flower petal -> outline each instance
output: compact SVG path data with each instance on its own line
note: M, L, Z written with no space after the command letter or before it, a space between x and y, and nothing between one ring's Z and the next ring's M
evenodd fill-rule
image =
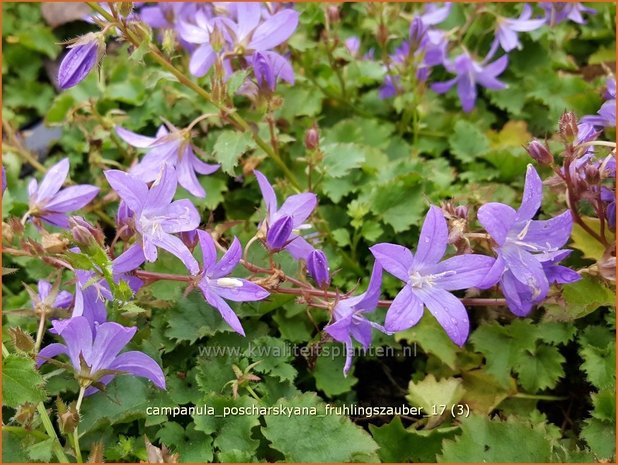
M138 148L147 148L151 147L156 146L157 139L155 138L141 135L134 132L126 129L120 126L115 126L115 131L118 136L127 143L132 146Z
M238 264L242 255L242 248L238 239L235 236L233 241L229 248L219 262L215 266L211 268L209 273L212 278L220 278L229 275Z
M216 279L211 280L210 289L219 296L225 299L237 302L254 301L258 301L267 298L270 294L260 286L245 279L231 278L241 282L243 286L237 287L227 287L218 285Z
M317 196L313 193L303 193L290 196L284 202L280 209L276 213L272 219L272 223L283 216L288 216L292 218L293 228L296 228L305 222L306 219L311 215L317 204Z
M400 245L388 243L380 243L369 248L376 260L382 267L386 271L404 282L409 282L409 271L413 263L413 253L408 249Z
M517 212L516 220L520 221L532 219L540 208L542 201L542 181L536 170L532 164L528 164L527 170L523 196L521 205Z
M418 244L414 258L414 268L424 265L429 265L437 263L444 256L448 241L448 229L447 224L441 209L435 206L431 206L424 221L420 234Z
M310 253L314 250L313 246L302 237L292 233L289 237L289 242L284 249L291 254L293 258L297 260L307 260Z
M193 168L193 165L186 155L187 151L191 149L189 145L185 149L185 154L182 159L178 162L176 166L178 177L178 183L193 195L200 198L204 198L206 195L204 188L200 184Z
M460 347L464 345L467 339L469 332L469 321L467 312L464 306L459 299L449 292L439 288L429 287L423 288L415 289L416 294L444 329L449 337Z
M203 259L204 270L209 274L210 270L213 268L216 263L217 255L216 247L211 235L207 231L197 230L198 238L199 241Z
M451 291L454 290L467 289L473 287L477 287L487 282L487 277L495 262L493 257L475 254L466 254L452 257L438 264L428 272L435 276L434 281L434 285L443 289Z
M297 27L299 16L298 12L291 9L285 9L275 14L259 25L253 34L249 47L254 50L261 51L265 51L273 48L287 40L293 34Z
M148 194L148 189L145 183L135 179L124 172L119 170L106 170L104 174L108 182L114 191L116 191L121 198L134 213L140 213Z
M149 190L146 199L146 204L148 209L155 209L164 207L170 204L175 194L177 187L177 177L175 169L168 164L164 164L159 177L154 181Z
M531 292L531 298L535 303L545 298L547 294L549 285L541 264L533 255L519 247L513 246L506 246L501 249L501 253L507 267L518 281L529 288Z
M68 355L68 351L67 347L63 344L57 343L52 343L40 350L37 356L36 364L37 368L46 363L50 359L56 357L57 355L64 354Z
M91 327L87 319L81 316L63 320L56 320L52 321L52 325L57 334L63 338L67 348L67 352L74 368L80 371L80 354L82 354L86 362L90 363L92 352L93 336Z
M80 209L84 207L94 199L100 190L98 187L90 185L79 185L67 187L54 196L52 200L45 206L45 210L56 212L68 212Z
M532 220L525 229L525 235L520 238L523 242L533 244L543 250L553 250L562 247L570 238L572 229L573 221L571 213L567 210L560 215L548 220Z
M242 335L246 336L238 317L227 303L219 296L210 290L209 287L200 283L199 286L205 298L209 304L217 309L223 318L233 330Z
M113 370L125 371L130 374L146 378L153 382L158 388L162 389L166 388L165 376L161 368L157 362L143 352L135 351L130 351L119 355L111 364L109 368Z
M423 315L423 306L421 301L414 293L410 285L406 284L397 295L390 306L387 312L384 326L387 331L395 332L407 329L417 324Z
M277 199L273 188L266 177L258 170L254 170L255 175L267 208L268 216L273 216L277 209Z
M132 245L124 252L112 261L112 268L114 273L123 273L131 271L142 265L146 261L144 254L142 244L138 242Z
M500 288L506 300L508 306L512 313L520 317L526 317L530 312L533 306L532 291L516 279L513 273L509 270L507 270L502 277L500 284Z
M374 262L370 279L367 290L360 295L354 298L353 303L354 309L356 310L373 311L377 306L381 292L382 276L382 268L378 262ZM353 299L347 299L351 301Z
M182 240L175 236L166 233L162 233L158 237L152 238L152 242L157 246L171 253L180 259L190 272L192 275L196 275L199 271L199 265L198 263Z
M40 202L52 198L60 189L68 176L69 168L70 167L68 158L65 158L60 161L49 169L38 187L37 196L37 201Z
M133 337L137 331L137 327L125 327L115 322L107 322L96 326L96 333L92 348L91 369L93 373L100 370L108 369L114 359Z
M324 327L324 331L330 335L334 339L339 342L345 342L349 340L350 336L352 321L352 313L346 317L336 321Z
M195 230L199 225L200 221L200 217L199 213L192 202L187 199L183 199L172 202L165 208L160 218L160 224L163 231L167 233L175 233Z
M191 74L197 77L201 77L207 74L210 69L213 65L216 59L216 53L210 44L206 43L201 45L192 53L189 64L189 70Z
M513 225L517 214L514 209L507 205L495 202L483 204L478 211L477 216L480 223L487 231L496 242L500 246L504 244L508 233L510 229Z

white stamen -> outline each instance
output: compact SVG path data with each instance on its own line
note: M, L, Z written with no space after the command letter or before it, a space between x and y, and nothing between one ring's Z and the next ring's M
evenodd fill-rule
M417 270L408 276L410 276L410 283L413 288L431 287L435 284L435 280L442 277L451 276L456 274L456 271L451 270L440 273L427 275L421 275Z
M216 280L216 285L220 287L229 288L238 288L243 286L243 282L239 279L235 278L220 278Z

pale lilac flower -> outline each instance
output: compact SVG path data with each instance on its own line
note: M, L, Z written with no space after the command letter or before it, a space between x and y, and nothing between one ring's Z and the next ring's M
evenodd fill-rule
M65 344L53 343L42 349L37 356L37 366L41 366L50 359L62 354L67 355L75 371L76 378L90 381L90 385L86 391L86 395L90 395L98 391L97 384L104 385L108 384L116 375L125 373L146 378L153 382L158 388L165 389L165 377L159 365L150 357L142 352L136 351L131 351L119 354L137 332L137 327L124 327L114 322L108 322L92 326L86 317L79 316L64 320L52 320L53 332L63 338Z
M402 331L415 325L421 320L424 305L445 330L448 335L457 345L462 346L468 337L469 329L469 322L466 310L460 299L453 295L451 291L477 287L486 281L495 261L492 257L474 254L458 255L440 262L445 253L448 243L448 226L443 214L437 206L431 206L422 227L415 255L407 248L396 244L383 243L372 246L370 250L380 265L388 272L406 284L395 298L386 315L385 328L390 331Z
M162 164L168 164L176 168L178 183L193 195L197 197L205 197L206 193L198 181L196 173L204 175L212 174L219 169L220 165L211 165L200 160L194 153L194 147L191 142L189 129L180 130L172 126L172 133L162 124L154 138L137 134L118 126L116 128L116 133L126 142L134 147L139 148L149 149L142 161L129 171L132 176L145 182L151 182L160 174Z
M344 43L346 48L353 57L357 57L360 47L360 40L357 36L353 36L348 38L344 41Z
M322 250L312 250L307 258L307 270L316 283L321 288L325 288L329 286L330 282L330 269L327 257Z
M616 85L615 78L608 78L607 80L605 96L606 100L602 105L596 115L588 115L581 118L580 123L592 125L598 128L611 127L616 127Z
M346 377L350 369L354 351L353 340L357 340L366 351L369 347L372 339L372 327L386 334L391 334L384 327L365 318L365 314L374 311L378 304L382 277L382 268L376 261L374 265L367 290L360 295L339 300L333 309L332 320L324 329L334 340L345 344L346 350L346 359L343 372Z
M469 112L473 109L477 96L477 84L489 89L498 90L503 89L507 86L496 78L505 70L508 63L508 57L505 55L487 65L483 65L473 60L469 54L464 52L453 61L447 60L444 64L446 69L457 76L449 81L432 84L431 89L440 94L445 93L454 85L457 84L457 91L464 111Z
M199 226L200 216L192 202L187 199L172 201L177 187L176 173L174 169L165 164L160 176L149 189L146 183L132 177L126 173L118 170L109 170L104 172L109 183L133 213L136 231L139 236L138 240L123 253L113 261L113 268L115 273L128 272L140 266L145 261L154 262L157 258L157 248L159 247L171 253L180 259L193 275L199 272L199 266L197 262L181 239L171 234L195 229Z
M572 2L573 3L561 2L541 2L538 4L545 12L545 20L548 25L553 26L566 20L570 20L579 24L585 24L586 22L582 15L583 14L596 14L596 10L584 6L580 3Z
M88 33L78 39L68 47L69 51L62 60L58 72L58 84L60 88L64 90L74 86L81 82L98 63L105 49L105 42L103 34L99 33Z
M208 303L217 309L223 318L233 330L244 336L245 333L237 316L224 299L241 302L262 300L269 296L268 292L258 285L242 278L228 277L241 260L242 248L237 238L234 239L230 247L221 259L217 262L217 251L214 241L209 233L198 229L197 233L203 256L203 268L198 285Z
M79 185L67 187L61 190L69 171L69 158L64 158L48 170L40 184L35 179L31 180L28 186L29 200L29 215L40 218L50 224L64 228L69 228L67 213L85 207L97 194L100 188L90 185Z
M441 23L447 19L450 13L452 3L448 2L441 6L436 3L427 3L425 6L425 11L420 17L424 24L428 26L436 25Z
M72 294L66 291L59 291L52 300L51 292L52 288L52 284L45 280L38 280L37 287L38 292L34 294L27 288L30 294L33 308L41 306L49 308L58 308L65 309L69 307L73 300Z
M290 196L284 202L281 208L277 208L277 199L272 186L261 172L254 170L267 210L267 216L261 226L265 236L267 246L273 251L285 249L296 259L305 259L314 248L296 232L304 227L304 223L316 207L318 197L313 193L303 193Z
M495 44L499 44L505 52L509 52L514 49L521 49L521 45L516 32L531 32L543 26L546 22L545 18L531 19L532 13L532 6L525 4L522 12L518 19L499 17L497 21L497 29L496 33Z
M550 220L533 220L542 203L542 181L533 166L529 165L527 171L523 197L521 205L517 211L508 205L493 202L483 205L478 212L478 219L482 226L486 229L497 244L495 249L498 254L492 275L501 276L500 285L512 312L519 316L526 316L534 304L538 303L546 297L549 287L549 281L541 261L550 254L559 251L570 238L573 220L569 210ZM521 294L515 281L528 289L526 300L521 301ZM489 287L492 283L487 282L484 287Z

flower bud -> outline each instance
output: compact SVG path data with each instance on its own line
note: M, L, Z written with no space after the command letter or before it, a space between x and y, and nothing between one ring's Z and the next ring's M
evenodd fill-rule
M599 183L601 178L599 168L593 164L589 163L584 166L585 178L588 183L595 185Z
M69 219L70 231L72 236L76 243L80 246L87 248L95 244L96 240L89 228L82 223L88 223L81 218L77 217L72 217Z
M409 28L410 48L413 50L417 50L421 45L427 31L427 28L420 17L415 17L412 21Z
M76 409L76 403L74 402L67 406L60 398L57 398L56 404L57 410L58 425L62 433L67 434L73 433L75 429L79 423L79 414Z
M18 423L26 428L31 427L37 408L35 403L26 402L18 407L15 415L12 419Z
M267 233L266 242L269 248L273 250L279 250L286 246L293 227L292 217L284 216L274 222L269 228Z
M338 23L340 20L340 13L339 6L335 5L332 5L327 8L327 14L329 22L332 24Z
M90 33L81 37L71 45L69 47L70 49L61 62L58 73L58 84L61 89L65 90L76 85L84 79L99 61L105 48L105 42L102 33Z
M306 131L304 140L305 146L308 150L316 150L319 146L319 133L318 128L316 123L314 122L311 128Z
M191 250L193 250L196 246L198 242L198 237L197 230L192 230L194 231L185 231L180 233L180 237L184 244Z
M120 201L116 217L116 224L119 232L120 237L124 240L129 239L133 234L133 212L129 209L127 205L124 201Z
M455 216L456 216L461 219L466 220L468 216L468 207L466 206L460 205L455 208Z
M176 34L175 30L167 28L163 31L162 46L163 51L166 55L171 56L176 48Z
M133 3L131 2L122 1L122 2L117 3L118 7L118 12L125 18L129 16L133 10Z
M605 279L614 282L616 281L616 248L615 244L611 244L605 251L601 259L597 263L600 275Z
M320 250L312 250L307 259L307 270L318 286L323 289L329 286L330 282L330 269L326 255Z
M577 119L574 113L566 111L561 117L559 123L559 132L561 136L565 143L572 144L576 139L578 134Z
M553 164L554 160L553 156L547 147L539 141L534 139L528 144L527 148L528 154L536 161L540 164L548 166Z

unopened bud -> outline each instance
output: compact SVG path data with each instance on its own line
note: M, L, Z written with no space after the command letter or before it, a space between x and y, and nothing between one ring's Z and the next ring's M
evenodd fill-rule
M171 56L176 48L176 31L170 28L168 28L163 31L162 48L166 55Z
M96 65L99 61L105 49L105 41L102 33L89 33L76 40L73 44L69 46L70 49L61 62L58 73L58 84L60 88L64 90L74 86L83 80Z
M36 410L36 405L32 403L27 402L19 406L13 419L15 421L19 424L27 428L29 428L32 424Z
M79 423L79 414L76 408L76 403L74 402L67 406L59 397L56 401L57 410L57 414L58 424L60 431L64 434L69 434L74 432Z
M338 23L340 20L340 13L339 6L335 5L332 5L327 8L327 14L329 22L332 24Z
M125 18L129 16L133 10L133 3L131 2L127 2L123 1L116 4L120 6L118 6L118 12Z
M306 131L304 140L305 146L308 150L316 150L319 146L319 139L320 139L317 125L314 121L314 124Z
M467 220L468 214L468 208L469 207L460 205L455 208L455 216L456 216L461 219L466 220Z
M285 216L275 221L269 228L266 237L266 242L269 248L273 250L280 250L286 245L293 228L293 222L291 216Z
M561 136L565 143L571 144L577 139L578 131L577 123L577 119L574 113L567 111L561 117L559 123L559 132Z
M82 218L76 217L71 217L69 220L70 229L72 237L78 245L86 248L91 246L95 244L96 240L91 232L88 227L86 227L81 221L77 221Z
M225 43L225 40L222 32L219 27L215 25L210 35L210 44L215 52L220 53Z
M554 160L553 156L547 147L539 141L534 139L528 144L527 148L528 154L536 161L540 164L548 166L553 164Z
M120 201L116 217L116 223L120 238L126 240L130 238L134 233L133 228L133 212L129 209L127 205L124 201Z
M22 352L29 353L34 350L35 343L31 335L27 333L22 329L18 327L9 328L9 334L12 342L15 349Z
M420 17L415 17L411 22L409 30L410 46L412 50L417 50L422 43L424 38L427 31L427 28Z
M329 286L330 282L330 270L328 261L326 255L320 250L316 250L312 250L307 259L307 270L318 286L323 289Z
M587 163L584 168L585 178L588 183L594 185L599 183L601 178L599 168L593 164Z
M180 233L180 237L184 244L191 250L193 250L196 246L198 242L198 237L197 230L192 230L194 231L185 231Z

